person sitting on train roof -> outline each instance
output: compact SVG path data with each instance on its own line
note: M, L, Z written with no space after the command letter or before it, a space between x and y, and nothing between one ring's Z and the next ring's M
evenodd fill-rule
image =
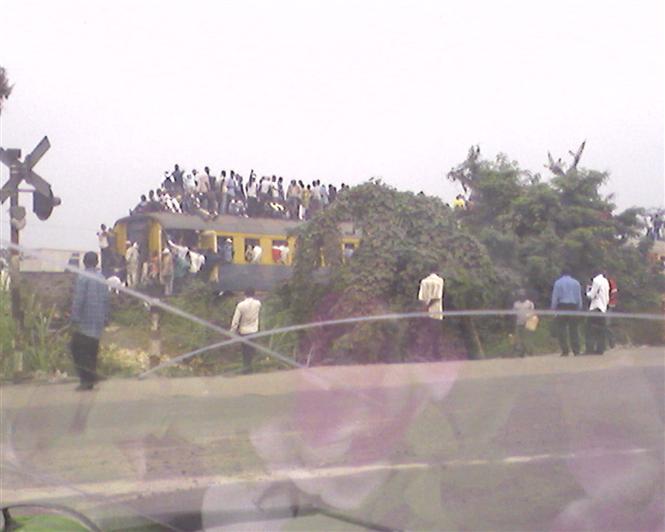
M245 216L246 212L243 202L238 199L233 199L229 204L228 209L228 213L233 215L240 216Z
M140 200L140 201L134 209L130 211L130 214L138 214L144 212L146 212L146 208L148 204L147 198L145 195L141 195Z
M148 203L146 209L147 212L158 212L162 210L162 206L158 198L155 194L155 190L150 190L148 194Z
M168 192L158 190L158 195L165 210L175 213L181 213L182 210L178 201L175 197L171 196Z

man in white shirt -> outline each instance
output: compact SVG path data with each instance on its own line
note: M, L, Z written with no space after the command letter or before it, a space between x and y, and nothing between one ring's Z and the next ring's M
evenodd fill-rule
M425 306L431 317L429 318L441 320L443 319L443 298L444 280L435 273L431 273L429 276L421 280L419 289L418 300L425 303Z
M195 177L191 174L187 174L184 179L184 185L185 193L187 194L193 194L196 188L196 182Z
M606 345L606 317L587 317L585 336L586 344L586 354L594 354L601 355L604 353ZM590 300L589 311L599 313L605 314L608 308L610 291L609 282L603 274L599 272L592 280L591 285L587 287L586 296Z
M109 240L110 233L105 224L101 224L100 230L97 234L100 249L101 263L101 270L104 277L108 277L111 271L112 253Z
M261 259L262 253L262 248L258 244L253 247L252 252L252 258L251 262L254 264L259 264Z
M254 298L255 291L252 287L245 290L245 299L237 304L232 320L231 331L242 336L250 335L259 331L259 318L261 306L261 302ZM251 365L254 352L253 346L249 344L242 343L243 369L243 373L247 374L251 372Z
M138 243L135 242L128 247L125 255L126 265L126 274L127 286L130 288L135 288L138 284L139 280L140 258Z
M203 266L205 262L205 255L189 250L191 264L190 269L190 273L196 274L200 271Z
M429 348L430 354L433 359L438 359L441 357L440 350L442 330L439 320L443 320L443 315L444 279L432 271L430 275L421 280L419 288L418 299L423 303L429 314L429 319L425 320L423 332L426 336L425 340Z
M261 180L259 187L260 198L259 196L260 201L265 202L269 201L271 197L272 184L269 178L264 176Z

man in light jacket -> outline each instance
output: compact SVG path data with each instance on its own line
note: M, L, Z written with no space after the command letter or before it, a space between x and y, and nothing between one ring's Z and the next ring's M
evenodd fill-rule
M441 325L438 321L443 320L443 315L444 279L432 271L432 273L420 281L418 299L422 303L429 314L429 319L424 320L427 322L424 331L427 336L426 340L429 346L430 354L433 359L438 359L441 355L440 353L441 341L443 333Z
M441 320L443 319L443 301L444 279L439 276L435 273L431 273L429 276L421 280L419 289L418 300L424 303L427 310L431 317L429 318Z
M242 336L250 335L259 331L259 318L261 306L261 302L254 298L255 291L252 287L245 290L245 299L237 304L232 320L231 331ZM251 372L251 365L254 352L254 347L243 342L242 346L243 366L243 373L247 374Z

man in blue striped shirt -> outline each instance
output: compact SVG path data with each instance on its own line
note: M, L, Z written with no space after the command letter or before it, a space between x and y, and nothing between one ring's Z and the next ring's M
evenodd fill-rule
M96 374L97 358L99 347L99 341L107 319L109 303L109 292L103 276L97 271L98 257L95 252L87 252L84 256L85 275L79 275L76 280L72 305L71 322L73 330L71 344L71 350L75 366L80 378L80 384L77 390L91 390L98 379Z
M561 277L554 284L551 297L551 310L582 310L581 284L571 276L569 272L564 270ZM555 324L557 336L561 350L561 356L568 356L569 352L569 343L575 356L580 354L580 347L577 318L570 316L557 316Z

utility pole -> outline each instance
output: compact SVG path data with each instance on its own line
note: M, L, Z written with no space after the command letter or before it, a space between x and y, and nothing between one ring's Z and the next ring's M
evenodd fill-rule
M20 241L20 232L26 225L26 209L19 204L19 185L24 181L33 186L33 211L40 220L46 220L51 214L53 207L60 204L60 199L54 196L50 184L33 171L33 168L51 146L48 138L44 137L31 153L21 162L21 149L4 149L0 147L0 161L10 169L10 178L0 190L0 205L10 198L10 237L12 245L10 259L10 283L12 311L12 316L16 325L16 332L14 340L14 369L17 373L22 371L22 357L24 318L24 314L21 302L20 281L20 253L18 249Z

